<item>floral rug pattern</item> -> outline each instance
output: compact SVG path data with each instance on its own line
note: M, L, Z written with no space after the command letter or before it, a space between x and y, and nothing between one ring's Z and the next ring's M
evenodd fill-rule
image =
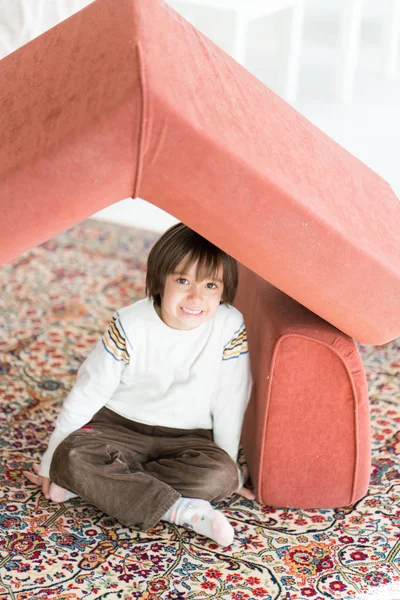
M125 527L78 498L60 505L47 501L36 487L26 481L21 472L39 460L66 392L71 388L78 367L105 329L115 309L143 297L146 256L158 234L89 220L18 258L13 264L0 268L0 446L1 450L0 523L0 600L157 599L290 600L308 598L315 600L400 600L400 339L381 347L359 346L369 381L372 428L373 466L369 494L351 507L328 510L275 509L234 495L219 504L235 527L236 538L231 547L222 551L216 544L187 530L162 522L147 533Z

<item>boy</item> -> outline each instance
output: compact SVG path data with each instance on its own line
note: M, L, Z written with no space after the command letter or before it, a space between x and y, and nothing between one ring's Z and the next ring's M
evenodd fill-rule
M226 517L211 506L210 501L221 500L236 491L249 498L255 497L243 487L236 461L243 418L250 394L251 378L246 332L241 313L232 306L238 283L236 260L179 222L160 237L150 251L146 281L146 298L116 312L106 333L79 369L75 384L65 401L40 466L24 474L31 482L41 485L46 498L61 502L78 495L127 526L139 526L146 531L161 519L192 529L226 547L232 543L234 531Z

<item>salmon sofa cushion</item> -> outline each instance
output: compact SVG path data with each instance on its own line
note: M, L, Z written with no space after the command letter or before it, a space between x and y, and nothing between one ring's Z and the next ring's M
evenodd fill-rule
M5 58L0 63L0 262L6 262L121 198L140 196L174 215L238 259L241 263L347 334L365 343L384 343L400 335L400 253L399 248L400 204L387 183L288 105L161 0L98 0Z
M362 361L353 340L290 298L245 267L241 267L239 289L235 304L245 314L254 381L253 394L246 413L242 436L242 443L258 499L262 503L282 507L313 508L333 508L351 504L366 494L371 470L368 389Z

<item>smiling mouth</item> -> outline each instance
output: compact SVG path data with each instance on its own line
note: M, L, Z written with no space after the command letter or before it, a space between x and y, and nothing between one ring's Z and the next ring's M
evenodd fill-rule
M182 311L186 314L194 316L198 316L202 314L203 311L198 309L197 310L193 309L185 308L186 307L181 307Z

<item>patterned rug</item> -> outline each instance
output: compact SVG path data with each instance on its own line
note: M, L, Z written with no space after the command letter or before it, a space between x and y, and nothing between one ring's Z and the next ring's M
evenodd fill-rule
M21 472L39 460L66 392L71 388L78 367L105 329L114 310L143 297L146 256L157 234L94 221L87 221L26 254L0 270L0 391L1 413L0 564L0 600L138 599L142 600L169 599L290 600L308 598L315 600L400 600L400 339L382 347L360 346L369 381L372 419L373 469L368 495L351 507L332 510L283 510L261 505L234 495L219 504L236 529L236 539L229 549L222 551L216 544L185 529L161 522L147 533L125 527L78 498L59 506L44 499L38 489L24 479Z

